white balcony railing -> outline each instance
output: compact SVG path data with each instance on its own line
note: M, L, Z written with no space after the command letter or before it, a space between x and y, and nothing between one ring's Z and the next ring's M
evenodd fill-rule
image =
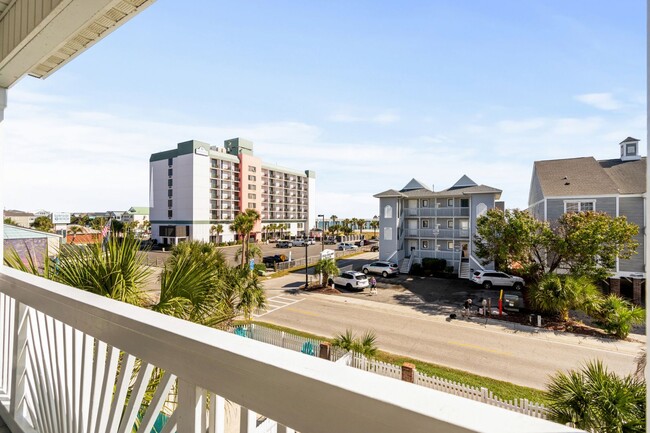
M411 207L405 209L405 213L406 217L450 217L469 216L469 207L451 207L429 208L415 208Z
M510 432L570 432L575 430L553 423L335 363L201 326L72 288L10 269L3 268L0 280L0 415L12 432L129 432L133 429L154 367L160 369L161 379L150 402L146 406L137 431L149 433L163 408L169 417L162 431L190 433L221 432L299 432L319 433L342 432ZM268 419L258 426L258 414Z
M461 252L452 251L444 250L416 250L412 254L421 259L424 258L432 258L443 259L447 260L454 261L460 260L461 256Z

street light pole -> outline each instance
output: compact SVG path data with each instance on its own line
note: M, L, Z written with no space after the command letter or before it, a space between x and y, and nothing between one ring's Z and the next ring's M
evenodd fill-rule
M308 248L309 244L308 239L306 235L307 231L307 226L308 222L306 219L305 224L305 236L304 240L305 252L305 290L307 290L309 286L308 285Z

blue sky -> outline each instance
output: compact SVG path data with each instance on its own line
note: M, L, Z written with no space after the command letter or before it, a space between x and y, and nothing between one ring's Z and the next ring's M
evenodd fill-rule
M508 1L503 0L378 2L374 1L240 1L236 2L160 0L44 81L26 77L10 90L4 125L6 141L4 160L5 207L24 210L96 211L148 205L148 158L154 152L175 148L176 143L194 138L217 146L237 135L255 141L255 153L266 161L297 169L311 169L317 172L316 212L343 217L373 217L379 205L372 195L390 188L399 189L414 177L438 190L449 187L465 173L477 183L501 188L507 207L526 207L532 167L534 160L590 156L602 159L618 157L618 143L628 136L639 138L646 147L646 7L643 1L554 0Z

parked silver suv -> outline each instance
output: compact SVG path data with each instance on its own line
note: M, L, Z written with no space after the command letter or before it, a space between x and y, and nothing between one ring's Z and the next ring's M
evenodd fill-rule
M475 283L481 285L484 289L489 289L495 286L510 287L519 290L524 287L524 281L521 277L512 276L502 272L487 270L483 270L479 271L475 271L471 279Z
M377 261L369 264L363 265L362 270L364 274L372 273L381 274L385 278L391 275L395 275L399 274L399 269L397 264L386 261Z

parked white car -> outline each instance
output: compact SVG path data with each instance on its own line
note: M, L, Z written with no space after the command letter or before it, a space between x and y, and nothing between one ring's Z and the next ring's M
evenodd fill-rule
M519 277L506 274L507 273L487 270L483 270L481 271L475 271L471 279L475 283L480 285L485 289L489 289L494 286L509 287L519 290L524 287L525 283L523 279Z
M346 242L342 242L338 244L338 249L341 250L353 250L358 249L358 246L352 243Z
M291 242L293 242L293 246L297 246L314 245L315 243L316 242L312 239L296 239Z
M344 286L348 290L362 290L369 287L369 283L368 279L366 275L360 272L354 271L346 271L337 276L330 278L328 282L330 284L334 284L340 286Z
M386 261L377 261L369 264L363 265L362 270L364 274L372 273L379 274L385 278L391 275L395 275L399 274L399 269L397 264Z

